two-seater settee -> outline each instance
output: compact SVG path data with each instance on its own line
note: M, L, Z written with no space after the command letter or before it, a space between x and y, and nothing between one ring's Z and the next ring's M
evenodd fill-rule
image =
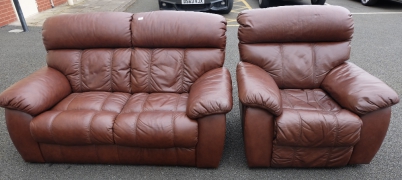
M226 41L226 21L222 16L195 12L148 12L135 14L125 13L98 13L55 16L46 20L43 26L43 42L47 51L47 66L37 71L8 88L0 96L0 106L5 108L6 122L9 134L16 148L26 162L130 164L175 165L205 167L217 167L222 155L225 137L226 113L232 109L232 87L229 71L223 67Z

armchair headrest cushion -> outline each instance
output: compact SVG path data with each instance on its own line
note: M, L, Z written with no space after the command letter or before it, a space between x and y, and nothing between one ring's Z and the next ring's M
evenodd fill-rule
M276 43L299 42L338 42L351 40L354 27L352 16L347 9L339 6L323 5L325 6L309 5L305 5L301 6L285 6L262 9L245 10L239 14L237 20L240 25L238 33L240 43L252 44L255 43Z

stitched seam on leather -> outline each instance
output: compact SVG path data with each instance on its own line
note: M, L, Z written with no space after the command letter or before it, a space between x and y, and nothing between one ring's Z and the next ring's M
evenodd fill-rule
M72 99L68 104L65 110L65 111L69 110L69 106L70 106L72 101L76 99L80 94L75 94L75 95Z
M115 124L117 117L121 114L119 113L118 113L114 116L112 126L111 128L112 132L112 141L114 145L116 144L115 139L115 129L114 131Z
M312 56L313 64L313 74L312 79L313 77L313 82L314 86L315 86L317 82L316 73L316 68L317 70L316 63L316 45L315 43L311 43L312 54L313 58Z
M317 110L317 108L313 105L310 104L309 99L309 93L308 95L309 90L303 90L304 94L305 92L306 97L306 101L302 100L300 101L302 101L308 105L313 107L313 108Z
M284 94L285 94L286 98L291 106L292 108L293 110L294 108L294 107L291 101L288 96L289 94L285 91L287 90L283 90Z
M140 113L144 112L144 108L145 104L147 101L150 95L150 94L145 93L146 95L146 97L141 107L140 112Z
M293 154L291 163L291 167L294 167L296 154L297 154L297 148L299 147L292 147L293 151Z
M154 50L156 49L152 49L151 51L151 55L148 63L149 68L148 66L148 83L146 88L146 92L149 92L147 93L151 92L151 75L152 61L154 54Z
M175 119L175 112L172 112L171 121L172 126L172 130L173 138L172 137L173 143L173 147L176 147L175 142L175 125L174 127Z
M138 130L137 132L138 126L138 124L139 118L142 112L141 112L137 113L137 114L134 121L133 122L134 124L133 125L134 129L133 127L134 133L133 131L134 137L134 142L137 142L138 136L137 134Z
M104 100L101 106L101 110L104 111L105 111L104 108L104 106L109 97L114 93L109 93L108 95Z
M114 49L111 56L110 63L110 91L113 92L113 58L115 53L117 49Z
M335 117L336 121L336 129L335 127L336 131L336 134L335 139L333 145L330 149L330 155L329 153L327 161L326 165L328 165L328 163L330 159L330 158L332 155L332 150L335 146L339 135L339 121L336 114L334 113L331 114Z
M133 59L132 59L134 55L133 55L135 51L135 49L133 46L132 49L130 50L130 54L129 69L130 80L129 84L130 88L129 86L129 93L132 94L133 92L132 88L133 84L132 79L134 79L133 74L132 68L133 70L132 63Z
M55 137L52 132L52 128L53 130L52 126L54 122L54 120L64 111L60 111L55 117L54 115L54 119L53 117L50 123L49 131L53 141L57 143L57 144L61 144L60 143L56 141Z
M301 101L305 102L304 100L299 98L295 96L290 93L287 93L288 96L292 96L292 97ZM304 90L302 91L306 93L306 90ZM307 94L306 95L307 97ZM290 101L290 100L289 99L289 101ZM308 102L306 102L306 103L307 103ZM292 107L293 107L293 106L292 105Z
M185 92L184 89L184 77L185 63L186 53L186 49L184 49L183 52L183 58L181 64L182 64L181 71L181 89L180 93Z
M281 75L282 87L285 87L284 82L284 69L285 71L284 67L284 63L283 60L284 62L283 53L284 55L283 50L283 45L281 44L279 44L280 50L281 61L282 65L281 68Z
M82 92L82 83L83 85L82 78L82 56L84 52L84 50L82 50L80 54L79 61L79 74L80 80L79 78L80 83L79 81L80 85L80 92Z
M138 122L140 119L139 120L140 115L144 112L143 109L144 111L144 106L149 97L149 95L148 93L141 107L140 112L139 111L135 121L133 122L135 123L134 126L134 131L136 131L132 134L135 134L134 139L136 142L137 140L138 135L137 134L138 130L137 132L138 126Z
M300 141L301 143L302 136L303 130L302 132L303 125L302 127L303 121L303 120L301 116L299 111L297 110L295 110L299 116L300 120L300 132L298 142L297 144L301 144ZM297 151L297 147L296 149L295 147L294 152L295 150L294 155L292 159L292 166L293 166L295 159L295 158Z
M313 91L313 97L316 102L321 109L321 110L328 111L330 110L326 110L322 105L321 107L321 102L320 104L316 97L316 92L313 88L312 93ZM325 94L324 98L326 96Z
M174 125L175 121L175 112L177 112L178 106L180 101L181 95L182 94L178 94L175 96L178 96L176 102L175 110L172 114L172 124L173 140L173 146L176 147L175 138L175 123ZM177 154L177 151L176 152Z
M113 144L116 144L115 137L116 133L115 135L115 130L114 128L116 124L117 117L121 114L123 109L124 109L128 102L131 96L129 97L127 98L129 99L126 99L125 103L121 109L120 108L120 112L117 113L113 120L112 130L112 134ZM120 162L120 159L119 160Z
M336 141L337 143L339 136L338 138L339 134L339 121L337 115L334 113L331 114L335 117L336 121L336 125L335 130L336 128L336 134L335 139L333 145L334 147L336 145Z
M89 131L88 135L90 144L93 144L92 137L92 122L95 116L96 116L96 111L92 116L89 123Z

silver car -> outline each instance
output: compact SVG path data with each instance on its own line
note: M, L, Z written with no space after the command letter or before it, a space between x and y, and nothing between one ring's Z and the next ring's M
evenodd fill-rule
M361 3L364 5L368 6L372 6L376 4L376 3L380 1L381 0L361 0ZM402 3L402 0L390 0L393 1Z
M280 1L278 0L258 0L259 6L261 8L266 8L272 6L275 2L276 1ZM327 0L311 0L311 4L318 5L324 5L326 1Z
M233 4L233 0L158 0L159 2L159 6L160 10L177 10L190 11L194 11L213 12L221 14L228 14L232 10Z

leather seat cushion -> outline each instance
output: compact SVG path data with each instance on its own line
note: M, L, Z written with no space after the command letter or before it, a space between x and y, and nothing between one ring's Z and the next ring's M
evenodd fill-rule
M129 146L148 148L192 147L196 146L198 138L198 126L197 121L187 118L185 113L188 94L162 93L151 94L145 93L132 94L127 93L93 92L86 92L84 93L74 93L70 95L57 104L54 108L39 115L33 119L30 125L31 133L34 139L38 142L51 144L70 145L89 145L96 144L100 145L115 144Z
M356 145L360 138L360 132L362 124L361 119L353 113L340 107L331 97L327 96L325 92L320 89L314 89L310 90L281 90L281 92L283 103L283 114L276 119L275 123L276 137L274 141L275 145L287 146L310 147L343 147Z
M187 147L195 147L198 141L198 124L196 120L189 119L186 115L186 106L188 97L187 93L180 94L174 93L138 93L131 96L121 113L116 119L114 129L115 137L115 141L117 145L137 147L156 148Z
M296 89L281 90L283 106L283 113L275 121L275 138L273 144L273 150L271 162L271 167L335 167L344 166L348 163L353 151L353 146L359 141L362 122L358 116L351 112L342 108L330 97L325 92L320 89Z

